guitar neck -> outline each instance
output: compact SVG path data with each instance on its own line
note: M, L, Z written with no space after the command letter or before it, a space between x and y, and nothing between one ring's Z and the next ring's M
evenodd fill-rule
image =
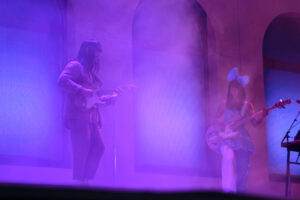
M261 115L263 111L270 112L268 111L272 110L276 108L276 106L273 106L266 108L259 111L255 113L250 116L244 117L242 117L239 119L235 121L237 122L233 123L232 127L233 125L232 129L234 129L246 123L250 120L254 118L255 118L255 116Z
M115 94L117 92L114 90L103 90L99 89L95 91L96 96L98 96L101 97L99 96L110 95Z
M261 111L258 112L250 116L244 117L242 117L237 120L233 122L231 127L232 129L237 128L242 125L246 123L248 120L255 119L255 117L262 114L262 112L267 112L267 113L272 110L276 108L285 108L284 106L291 103L291 100L289 99L285 99L287 100L280 100L280 101L275 103L274 105L261 110Z

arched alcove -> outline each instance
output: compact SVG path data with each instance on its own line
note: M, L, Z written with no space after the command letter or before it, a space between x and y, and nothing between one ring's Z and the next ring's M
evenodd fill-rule
M280 99L287 98L294 100L299 98L300 84L300 14L296 13L286 13L275 18L270 24L267 29L264 37L263 46L264 74L265 94L265 98L267 106L270 106ZM294 103L287 106L285 110L280 110L272 111L266 121L267 142L270 172L273 178L284 180L284 176L286 168L286 149L280 147L280 143L285 134L297 113L299 109L298 104ZM290 136L294 136L300 127L296 127L291 131ZM300 172L299 168L292 168L292 174L299 174ZM296 155L292 155L292 159L296 159Z
M215 160L211 158L204 137L207 119L206 112L208 104L207 99L208 72L207 19L206 13L196 0L188 1L180 0L175 2L167 0L163 1L141 0L136 9L133 25L133 64L135 81L142 88L136 96L135 117L135 162L137 170L154 172L193 174L207 176L216 175Z
M33 0L25 1L13 1L5 0L1 1L0 12L1 21L0 24L0 92L0 158L1 164L23 165L57 167L66 167L67 160L65 156L65 147L66 149L65 137L62 133L62 123L61 119L62 97L57 84L57 78L61 70L63 57L63 12L62 10L63 2L55 1L37 1Z

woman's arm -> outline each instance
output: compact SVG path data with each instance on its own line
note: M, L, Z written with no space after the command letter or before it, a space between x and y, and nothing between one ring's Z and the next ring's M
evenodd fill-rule
M257 126L262 123L262 122L267 115L269 113L264 109L256 113L255 113L254 109L253 104L252 104L248 102L247 103L247 115L251 117L250 119L251 123L253 126Z

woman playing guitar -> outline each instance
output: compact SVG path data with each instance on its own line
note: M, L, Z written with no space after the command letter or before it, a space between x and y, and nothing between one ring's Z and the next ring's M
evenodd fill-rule
M224 135L225 135L216 149L222 156L222 189L226 192L245 192L248 178L250 157L254 150L253 142L244 124L238 125L233 128L227 125L241 120L249 116L253 116L254 112L252 104L246 101L246 96L245 87L248 82L248 76L238 76L238 68L233 68L229 73L227 79L229 83L226 101L218 109L216 118L218 124L214 127L222 127ZM259 125L267 114L265 110L249 119L252 125Z

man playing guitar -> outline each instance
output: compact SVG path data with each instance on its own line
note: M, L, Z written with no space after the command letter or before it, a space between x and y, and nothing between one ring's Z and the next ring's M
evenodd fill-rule
M113 100L115 96L106 95L99 104L96 104L86 109L81 108L87 98L94 96L96 90L98 90L101 86L101 81L97 78L96 74L99 70L99 64L101 49L100 43L98 41L89 40L82 42L78 55L76 59L68 63L60 75L58 81L59 86L64 90L67 95L64 119L66 127L70 130L71 134L73 157L73 179L77 180L80 184L86 183L90 180L94 178L101 158L104 152L104 145L101 136L101 121L98 106L101 105L109 105Z

